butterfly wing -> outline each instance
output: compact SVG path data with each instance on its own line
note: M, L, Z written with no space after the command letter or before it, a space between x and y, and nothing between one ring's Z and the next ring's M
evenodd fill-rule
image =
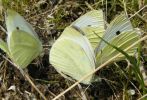
M14 61L14 63L22 68L24 68L34 59L41 53L42 49L42 45L36 33L33 29L31 25L20 15L16 12L12 10L8 9L6 13L5 20L6 18L7 35L8 35L7 40L8 48L10 55L9 53L10 58Z
M70 27L68 27L64 30L63 34L53 45L50 51L50 59L49 57L50 62L55 68L59 73L63 73L61 75L65 76L63 77L67 76L66 78L69 76L76 80L78 80L82 78L82 77L95 69L95 58L93 50L88 40L81 34L77 31ZM85 84L90 84L92 77L93 79L93 74L86 79L81 82Z
M127 48L136 41L139 40L139 34L135 31L127 31L129 32L124 32L118 36L117 36L109 43L112 44L121 49L121 50L125 50ZM97 65L99 65L105 62L119 53L119 51L118 51L112 47L107 45L103 50L99 52L96 58L97 60ZM139 45L138 44L134 46L130 49L126 51L130 56L134 56L135 54L136 52L137 54L137 49ZM119 56L112 61L113 63L113 61L117 61L125 59L124 55L123 54Z
M12 33L16 28L18 28L28 33L33 36L37 39L38 39L38 37L35 31L34 31L32 26L20 15L16 12L12 10L8 9L5 16L7 29L8 32L7 33L8 35Z
M39 54L40 56L40 54L42 50L42 46L40 42L40 41L30 34L24 31L20 30L14 30L11 34L9 38L10 40L9 39L10 43L9 42L8 46L10 52L11 58L14 62L17 65L22 68L28 67L26 66L31 63L31 61L35 59Z
M1 49L6 53L9 55L9 52L8 47L6 43L7 42L4 42L1 38L0 41L0 49Z
M115 46L120 48L120 49L124 50L130 46L132 44L139 39L139 35L133 28L130 21L126 15L124 14L122 14L120 15L113 20L110 24L110 25L107 29L105 35L104 34L103 39L110 43L110 44L115 45ZM101 40L100 44L96 51L96 53L97 65L101 65L99 64L103 63L112 57L118 54L119 52L117 50L110 46L105 43ZM133 56L134 55L136 50L138 46L138 44L136 45L127 51L127 53L131 56ZM113 61L116 61L121 60L126 58L122 55L118 57Z
M85 14L79 18L74 22L70 25L71 27L78 28L83 32L80 33L84 32L84 35L87 37L91 44L94 50L95 50L95 49L100 41L100 40L97 36L96 34L100 35L98 36L103 36L105 30L104 27L104 21L103 14L102 10L93 10Z
M107 28L105 33L103 37L102 38L109 42L113 40L116 36L123 32L132 31L133 31L133 28L131 23L127 16L127 15L122 13L122 14L116 17L110 24ZM98 52L107 45L106 44L105 42L101 40L101 41L98 48L97 48L96 52Z

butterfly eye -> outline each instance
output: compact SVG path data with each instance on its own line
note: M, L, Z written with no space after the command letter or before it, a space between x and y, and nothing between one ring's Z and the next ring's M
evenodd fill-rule
M19 27L16 27L17 30L19 30Z
M118 31L117 30L116 35L119 35L120 33L120 31Z

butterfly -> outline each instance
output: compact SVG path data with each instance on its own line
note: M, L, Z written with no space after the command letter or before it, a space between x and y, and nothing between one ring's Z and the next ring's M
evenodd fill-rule
M121 14L114 19L107 28L102 38L111 44L121 49L121 50L125 50L127 48L136 41L139 40L140 36L140 34L137 30L133 28L131 23L129 19L125 13L123 13ZM103 41L102 42L102 39L95 50L96 57L97 61L96 65L98 66L119 53L119 51L118 51L112 47L108 45ZM136 45L132 48L127 51L128 55L133 56L134 56L137 51L137 49L139 45L138 43L137 45ZM120 55L120 56L113 60L114 61L119 61L125 59L125 56L124 55Z
M6 13L5 20L6 20L7 34L7 43L0 39L0 48L7 53L7 54L15 64L21 68L24 68L28 66L35 58L41 54L42 50L42 44L39 39L36 33L33 29L31 25L20 15L16 12L12 10L8 9Z
M98 66L117 54L119 53L117 50L112 47L108 45L102 40L97 36L99 36L111 44L112 44L118 47L123 50L127 48L129 46L135 41L139 39L139 35L133 28L130 21L126 15L125 14L121 14L114 19L106 29L104 27L104 21L103 14L102 10L92 10L79 18L64 30L60 37L56 40L51 49L49 58L50 62L53 66L62 76L71 80L79 80L84 76L95 70ZM82 81L80 82L84 84L89 84L95 80L94 77L96 75L90 75L89 77ZM135 45L135 46L127 51L127 53L131 56L133 56L135 51L136 51L138 45ZM114 61L125 59L126 58L122 55L117 58Z

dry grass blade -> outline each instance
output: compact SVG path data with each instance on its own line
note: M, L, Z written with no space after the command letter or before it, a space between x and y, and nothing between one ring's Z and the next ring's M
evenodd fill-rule
M102 64L96 69L83 77L77 82L75 83L67 89L55 97L53 100L56 100L66 93L77 85L82 81L91 75L105 66L112 61L117 57L121 55L121 53L118 53L118 54L110 59L106 62ZM130 46L126 49L124 50L125 52L129 49L133 47L135 45L146 39L147 39L147 35L143 37Z
M143 7L134 14L128 19L130 19L136 15L138 15L138 13L147 7L147 5L146 5ZM146 22L146 21L145 20L145 22Z
M82 100L87 100L86 96L83 90L81 85L79 83L78 86L82 96Z
M136 100L145 100L145 97L147 97L147 94L144 95L140 98Z
M131 82L131 79L130 81L128 77L123 70L121 70L121 71L127 80L129 80L129 81L131 84L137 91L139 95L142 95L138 88L137 88L133 82ZM114 63L116 67L117 66L119 68L121 67L116 63ZM129 61L129 63L130 63L130 62ZM130 65L129 64L129 66L130 66Z
M6 33L7 31L0 25L1 30Z
M32 86L40 95L44 100L48 100L47 99L44 95L35 85L32 81L27 73L26 73L21 69L20 68L20 67L15 64L8 59L4 56L2 56L3 58L9 62L14 66L19 69L21 73L28 81Z

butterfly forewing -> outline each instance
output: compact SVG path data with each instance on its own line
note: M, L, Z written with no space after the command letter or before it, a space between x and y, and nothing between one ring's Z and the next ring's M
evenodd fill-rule
M95 35L98 34L99 36L103 36L105 30L104 27L104 23L103 14L102 10L93 10L85 14L79 18L74 22L71 24L71 27L77 27L82 31L83 31L85 36L87 37L91 44L93 48L94 50L100 41L100 39ZM96 34L93 33L95 32Z
M32 26L20 15L16 12L12 10L8 9L6 15L5 15L7 30L9 32L7 32L9 36L15 29L16 31L16 28L20 30L22 30L28 33L33 36L37 39L38 39L38 37L35 31L34 31Z
M106 31L103 37L102 38L108 42L112 41L112 40L120 34L124 33L122 32L133 31L133 27L132 27L131 23L126 14L122 13L122 14L116 17L110 24L106 30ZM101 41L95 52L96 52L96 54L100 51L106 46L108 45L103 41L101 39Z

